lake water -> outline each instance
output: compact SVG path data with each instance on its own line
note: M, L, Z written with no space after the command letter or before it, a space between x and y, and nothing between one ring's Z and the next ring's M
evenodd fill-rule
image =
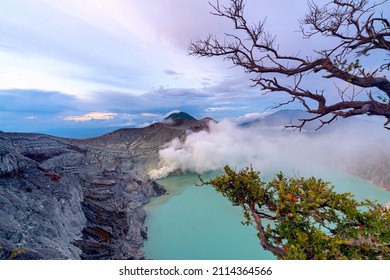
M197 175L189 174L180 176L172 176L158 181L166 188L169 194L154 199L146 206L147 218L145 222L148 229L148 239L145 243L144 250L146 258L162 260L227 260L234 259L241 260L274 259L274 257L270 252L263 250L256 235L256 231L253 227L242 225L243 215L240 207L233 207L228 200L215 191L210 187L203 187L195 186L199 181ZM371 199L377 199L381 204L390 201L390 193L367 182L336 170L327 170L327 174L323 171L316 172L314 175L334 184L337 192L352 192L358 200L366 198ZM206 176L210 177L220 174L216 172Z

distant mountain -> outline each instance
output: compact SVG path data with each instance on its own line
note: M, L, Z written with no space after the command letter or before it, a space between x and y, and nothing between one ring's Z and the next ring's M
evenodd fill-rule
M315 117L316 115L303 110L295 109L297 110L281 110L247 122L241 123L240 125L245 127L256 126L267 128L277 128L282 129L286 126L293 125L299 125L302 119L309 119ZM359 129L359 127L363 127L368 126L374 121L357 116L345 119L341 117L337 120L333 122L329 125L324 126L316 132L319 134L335 130L351 129L349 130ZM307 122L303 128L303 131L315 131L321 124L321 120L312 120L314 121ZM327 116L322 118L323 120L327 120L331 118L331 116ZM382 124L378 123L378 128L380 128Z
M187 113L183 112L176 112L171 114L165 118L164 119L162 123L168 125L175 127L185 127L190 130L194 132L196 132L202 130L208 130L208 125L210 121L214 121L212 118L208 117L198 120L192 116Z
M190 115L184 112L176 112L169 115L169 116L164 119L165 120L171 120L184 119L192 121L196 121L197 119Z
M257 119L247 122L240 124L243 126L252 126L257 125L267 127L269 128L274 127L278 127L282 128L289 125L294 124L299 124L299 120L307 118L314 117L314 115L302 110L282 110L269 114ZM309 130L314 129L320 124L316 121L312 123L308 123L304 128Z

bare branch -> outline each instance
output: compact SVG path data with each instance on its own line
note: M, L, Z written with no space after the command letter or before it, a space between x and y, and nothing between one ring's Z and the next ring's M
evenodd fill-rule
M262 224L261 218L257 212L254 205L253 201L248 202L251 213L255 221L257 230L259 231L259 236L260 242L263 248L270 251L271 252L275 255L280 257L284 257L286 254L286 252L280 248L275 246L268 242L265 233L264 227Z
M366 0L333 0L322 6L312 1L308 3L308 12L304 18L300 20L301 33L309 39L316 35L338 39L332 49L316 50L317 57L313 58L305 57L298 55L287 55L280 52L276 44L276 37L266 31L266 20L260 20L257 24L249 25L244 14L245 4L243 0L230 0L230 6L224 7L216 0L215 4L210 4L213 9L212 14L231 20L237 33L233 34L227 33L222 41L210 34L205 40L200 40L190 45L189 53L196 56L207 57L219 56L231 61L233 65L242 67L246 73L257 73L257 78L252 79L253 83L266 93L283 92L287 93L292 97L289 101L280 103L277 107L297 101L310 113L315 114L316 118L302 120L300 125L294 126L300 130L309 121L320 120L320 127L332 123L339 117L345 118L361 114L384 116L386 120L390 118L390 82L386 75L379 76L381 72L390 70L390 63L386 62L377 68L369 71L360 64L359 57L370 55L374 50L390 55L390 23L377 8L388 0L373 4ZM314 75L320 74L323 78L339 81L335 88L341 100L329 105L329 96L333 92L318 91L314 92L303 85L303 81ZM384 94L383 99L366 97L358 94L365 90L374 89ZM341 82L349 86L343 90L338 86ZM351 56L356 59L351 61Z

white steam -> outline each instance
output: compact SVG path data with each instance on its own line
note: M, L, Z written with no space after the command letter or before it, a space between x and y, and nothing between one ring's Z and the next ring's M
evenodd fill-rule
M224 121L217 123L210 123L210 130L189 134L184 142L176 138L164 147L159 153L160 158L158 169L152 170L149 174L152 179L164 177L176 171L202 173L223 168L226 164L238 169L250 165L263 172L275 172L279 171L292 172L310 171L315 168L327 165L333 166L348 165L362 158L362 153L369 155L373 153L372 151L389 147L390 134L377 124L369 124L365 128L354 126L343 126L326 131L302 133L295 133L284 131L279 128L252 127L248 128L240 127L230 121ZM380 143L381 147L377 147L376 143Z

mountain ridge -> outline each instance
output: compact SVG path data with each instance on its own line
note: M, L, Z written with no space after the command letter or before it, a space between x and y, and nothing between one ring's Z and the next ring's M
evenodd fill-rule
M189 114L181 111L177 112L172 113L163 119L165 120L169 120L184 119L195 121L198 120Z

